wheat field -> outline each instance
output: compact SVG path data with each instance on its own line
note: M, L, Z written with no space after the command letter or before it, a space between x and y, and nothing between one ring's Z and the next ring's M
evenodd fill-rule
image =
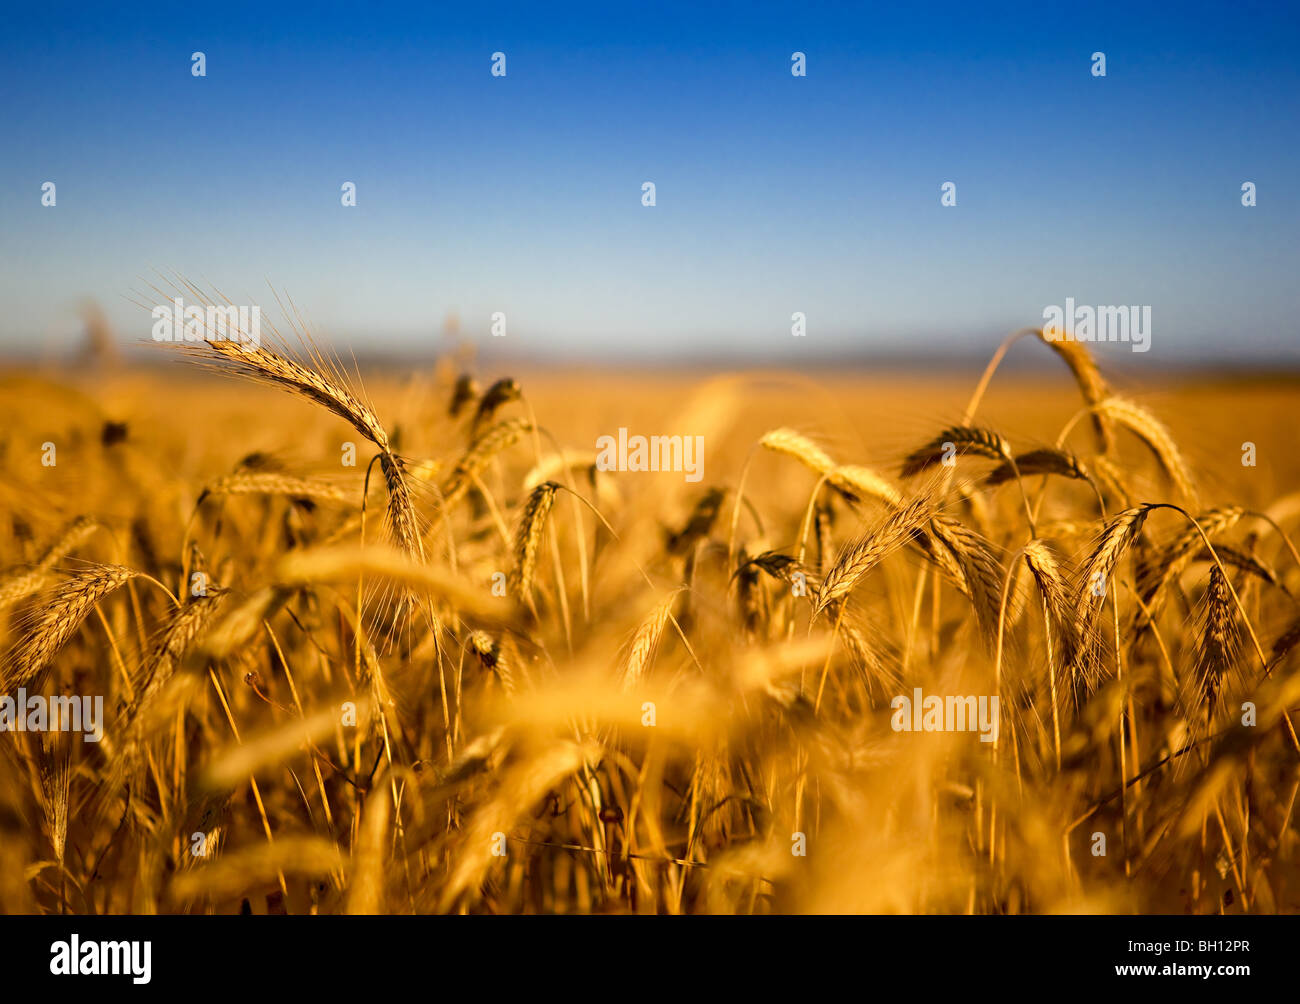
M1139 382L1112 364L1103 375L1085 347L1027 331L989 348L990 367L883 376L868 373L488 372L466 352L449 352L423 370L358 372L294 332L252 351L215 341L165 349L151 365L96 372L8 370L0 384L0 694L102 695L103 737L33 730L0 734L0 911L22 913L1276 913L1300 909L1296 811L1299 707L1300 465L1293 448L1298 386L1285 378L1236 382L1173 374ZM598 470L597 439L619 431L703 438L703 474ZM902 729L896 699L917 694L997 699L993 731Z

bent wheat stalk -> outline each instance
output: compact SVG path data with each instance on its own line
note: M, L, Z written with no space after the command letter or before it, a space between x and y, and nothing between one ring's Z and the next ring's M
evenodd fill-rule
M372 408L342 384L342 376L336 372L333 379L287 356L260 345L205 336L204 346L225 365L217 367L254 381L280 387L314 402L346 421L380 450L382 471L389 494L388 515L389 531L397 545L419 561L424 558L415 510L403 473L400 459L392 451L388 435ZM314 356L323 368L324 358Z

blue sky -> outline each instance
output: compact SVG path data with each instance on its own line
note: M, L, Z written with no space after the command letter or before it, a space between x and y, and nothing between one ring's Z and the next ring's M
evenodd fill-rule
M148 337L149 314L125 300L159 268L210 282L238 302L269 302L268 282L288 292L321 332L356 349L436 350L445 317L458 314L464 333L485 340L492 312L506 313L511 347L530 354L788 356L817 352L985 350L1000 333L1041 320L1044 306L1065 302L1152 306L1152 355L1179 360L1300 358L1295 239L1300 229L1300 13L1282 4L948 6L745 3L709 6L314 4L304 8L232 4L77 8L58 4L10 10L0 59L0 352L45 350L70 338L82 300L97 299L126 338ZM808 339L790 337L792 312L807 314ZM807 77L790 76L790 54L807 53ZM57 207L40 206L42 182L57 183ZM1257 184L1258 206L1240 205L1241 182ZM492 52L506 52L507 77L490 76ZM340 206L342 182L356 182L357 207ZM1090 54L1106 52L1107 77L1091 76ZM190 53L206 53L207 77L191 76ZM957 184L957 206L940 206L942 182ZM656 183L657 206L641 206L642 182Z

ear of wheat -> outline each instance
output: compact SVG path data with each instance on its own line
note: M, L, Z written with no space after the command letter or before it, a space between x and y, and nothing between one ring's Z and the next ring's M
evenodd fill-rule
M951 553L959 570L965 593L970 600L979 625L987 642L992 643L997 634L997 628L1005 570L986 540L959 521L948 517L936 516L930 522L929 527L939 544ZM1009 615L1014 619L1014 611Z
M1144 408L1132 401L1113 396L1105 399L1095 407L1095 413L1126 428L1146 444L1164 472L1173 482L1185 498L1196 505L1197 493L1188 469L1177 446L1167 428Z
M1007 461L992 470L985 479L986 484L992 486L1001 484L1015 479L1017 475L1024 477L1041 474L1050 474L1072 479L1090 481L1091 477L1083 463L1071 453L1061 450L1046 448L1026 452L1016 455L1013 461Z
M1038 587L1051 628L1054 632L1060 665L1068 665L1073 659L1074 650L1077 644L1077 635L1073 599L1067 580L1055 555L1045 541L1036 539L1028 543L1024 550L1024 558Z
M960 455L972 455L994 460L1010 460L1012 456L1009 445L1001 435L987 428L956 426L944 430L926 444L909 454L902 466L900 474L905 478L911 477L944 461L946 457Z
M457 418L469 404L477 399L479 394L478 384L470 374L461 374L456 381L448 409L448 415L452 418Z
M929 494L916 497L904 507L891 513L879 524L843 551L824 579L813 615L818 615L830 605L847 597L862 578L875 567L889 554L910 540L915 532L929 520L934 510L934 501Z
M492 421L497 411L508 402L519 400L522 392L517 382L510 378L503 378L496 381L481 398L472 424L472 435L476 440L485 426Z
M513 571L514 592L523 597L528 597L531 593L538 551L546 522L554 503L555 497L561 486L549 481L541 484L530 493L523 509L516 533L514 546L515 564Z
M636 687L648 670L665 628L671 619L673 607L677 600L677 594L673 593L657 604L647 617L639 625L632 641L623 673L623 688L629 690Z
M1136 616L1136 630L1144 631L1152 618L1159 613L1168 588L1183 573L1202 547L1202 531L1211 540L1235 527L1246 514L1242 507L1230 506L1208 510L1200 514L1196 520L1200 530L1193 526L1182 531L1155 559L1139 568L1136 586L1144 604Z
M1203 703L1204 715L1207 720L1212 716L1224 677L1234 665L1242 644L1242 633L1228 588L1227 578L1216 565L1210 568L1204 598L1194 676Z
M512 419L497 424L477 437L454 467L443 489L444 502L448 507L461 498L471 485L474 477L498 454L516 443L525 434L532 431L532 425L523 419Z
M24 634L11 653L0 687L4 691L27 685L40 674L74 634L101 599L139 573L123 566L96 564L70 575L59 583L45 603L34 612Z
M1144 505L1126 510L1118 514L1106 523L1096 544L1081 568L1076 592L1077 634L1082 635L1091 627L1111 587L1113 573L1123 555L1136 539L1148 515L1149 507Z
M898 506L902 495L886 478L870 468L860 465L837 465L825 451L808 437L788 428L779 428L764 435L759 442L765 449L792 457L814 472L824 477L833 489L850 501L856 502L868 498L874 498L891 506Z
M867 498L873 498L892 507L898 507L902 498L901 493L886 479L872 469L859 465L842 465L833 468L828 474L828 482L833 488L850 501L857 501Z
M297 477L272 471L242 470L217 480L201 492L198 501L227 495L260 494L282 495L288 497L343 502L347 499L346 493L339 487L317 479Z
M341 374L314 349L309 347L318 368L310 368L287 356L260 345L214 338L205 338L205 347L232 371L254 381L282 387L322 406L351 425L379 449L382 472L388 492L387 519L390 534L396 544L419 561L423 559L418 520L400 462L390 447L389 436L371 407L345 386ZM334 370L328 376L322 369Z
M140 755L148 739L147 730L156 713L161 694L205 631L213 622L226 603L229 595L225 590L210 587L206 595L194 597L176 610L136 675L134 699L123 715L122 740L109 772L108 779L99 798L106 799L119 791L140 764Z
M816 473L827 476L836 465L826 452L809 438L791 429L782 427L764 435L759 442L766 449L792 457Z

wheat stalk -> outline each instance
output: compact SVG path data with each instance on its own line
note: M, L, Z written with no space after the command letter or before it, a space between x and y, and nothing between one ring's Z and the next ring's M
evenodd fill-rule
M513 445L525 434L532 431L532 424L522 419L511 419L494 426L475 439L454 467L443 489L445 505L450 506L460 498L470 486L474 478L494 456Z

